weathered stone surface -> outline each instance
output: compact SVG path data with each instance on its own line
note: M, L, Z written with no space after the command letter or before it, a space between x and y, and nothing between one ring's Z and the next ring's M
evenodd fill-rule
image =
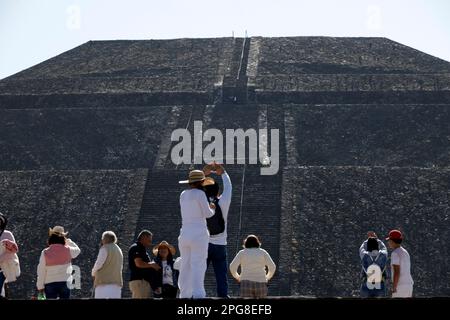
M450 73L450 65L447 61L439 59L391 40L383 38L315 37L294 37L276 38L255 38L259 45L259 54L258 75L277 75L314 74L415 74Z
M131 171L124 170L120 171L32 171L0 172L1 211L9 217L9 229L13 232L19 245L19 256L21 264L22 274L16 282L11 284L11 293L14 298L29 298L35 293L36 277L36 271L41 250L46 247L48 232L48 228L57 225L62 225L70 232L69 236L81 247L81 254L72 263L81 267L81 291L77 290L72 291L75 297L89 297L92 284L92 279L90 273L96 258L102 233L107 230L113 230L119 236L119 244L125 253L133 240L136 223L145 183L146 170L139 170Z
M29 110L0 110L0 170L33 170L100 169L130 169L150 167L153 163L161 140L161 132L165 125L170 108L164 107L153 108L133 107L109 109L75 109Z
M221 82L226 70L228 60L233 49L234 38L219 38L217 39L193 39L130 41L90 41L76 48L8 78L0 83L0 92L10 94L31 93L35 94L62 93L93 93L141 92L164 91L187 91L206 90Z
M340 103L426 103L431 102L450 103L450 63L384 38L343 38L321 37L294 37L290 38L253 38L248 70L249 83L255 91L257 103L325 103L329 104ZM430 94L430 92L440 92L440 95Z
M415 296L448 296L450 292L449 282L450 270L447 266L448 253L447 240L450 236L449 169L393 168L375 167L291 167L284 170L284 182L295 188L293 207L284 210L291 210L294 227L292 238L297 244L287 260L291 260L289 265L296 270L296 275L292 274L291 293L297 295L340 296L354 296L359 294L359 275L361 270L358 252L359 247L369 230L375 231L380 238L386 236L390 229L399 228L405 233L404 245L411 255L412 275L415 281ZM285 253L289 253L289 244L286 244Z
M450 125L450 105L429 104L425 105L376 105L356 105L297 105L287 106L295 118L295 135L297 151L297 161L300 165L309 166L405 166L422 167L447 166L450 162Z
M202 121L205 129L280 129L280 170L276 176L260 176L259 165L227 165L234 187L229 224L229 260L239 250L243 237L250 233L259 234L279 268L269 288L270 295L291 295L346 296L357 295L359 267L357 249L367 229L375 229L382 237L392 227L402 227L407 237L405 245L411 253L417 294L422 296L449 295L449 287L440 280L450 277L446 262L449 254L444 244L450 239L448 220L450 63L383 38L326 38L322 37L258 38L189 39L146 41L100 41L90 42L6 79L0 82L0 209L11 217L11 225L21 245L24 274L14 286L14 296L25 298L32 294L39 251L44 247L47 227L55 223L65 224L82 247L83 253L77 261L83 272L83 290L75 296L89 297L89 272L96 254L99 234L109 228L116 230L126 247L143 227L155 232L155 242L164 239L176 244L180 225L178 195L182 188L178 183L193 166L172 164L170 133L176 128L186 128L193 134L193 121ZM214 279L210 269L205 279L208 295L215 295ZM238 286L230 281L231 294L237 294ZM124 296L129 297L125 284Z

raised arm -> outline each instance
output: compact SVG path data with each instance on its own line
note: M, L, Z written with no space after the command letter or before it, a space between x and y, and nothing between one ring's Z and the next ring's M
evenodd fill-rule
M361 245L359 249L359 254L361 259L362 259L367 251L367 240L365 240Z
M378 239L379 249L380 252L387 255L388 251L387 253L387 248L385 244L383 243L384 242Z
M0 254L0 263L1 263L7 260L11 259L18 250L18 247L14 237L12 233L8 231L5 230L2 236L5 238L1 241L4 241L4 249L3 254ZM13 247L13 251L8 250L8 247Z
M77 257L80 253L81 251L77 244L72 241L73 240L69 239L70 238L66 239L66 246L69 248L71 256L73 259Z
M227 172L225 170L222 175L221 175L223 183L223 191L220 198L220 204L223 209L226 205L226 210L228 211L229 206L230 206L232 194L232 186L230 178Z

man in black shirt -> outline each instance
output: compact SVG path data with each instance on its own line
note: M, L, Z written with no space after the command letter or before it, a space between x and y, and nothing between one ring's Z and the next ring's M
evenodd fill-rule
M146 250L152 246L152 239L153 235L149 230L144 230L139 233L137 242L130 246L128 255L130 275L130 279L129 286L132 293L132 298L140 299L149 298L151 297L151 293L150 286L155 291L157 287L157 284L153 285L156 273L160 268L158 264L152 262Z

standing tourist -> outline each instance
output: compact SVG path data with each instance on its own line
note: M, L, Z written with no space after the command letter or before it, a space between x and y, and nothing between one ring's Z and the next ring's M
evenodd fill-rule
M238 253L230 264L230 272L235 279L240 283L240 293L241 297L260 298L266 298L268 293L267 283L274 275L276 268L275 264L267 251L261 248L261 243L256 235L249 235L244 241L244 249L238 252ZM241 274L237 272L239 265L241 268Z
M228 298L228 280L227 275L228 271L227 250L227 226L228 212L231 204L232 186L230 178L228 174L225 170L222 165L214 163L204 167L205 176L209 176L212 172L221 177L223 182L223 192L219 195L219 185L213 178L207 177L203 185L206 194L210 202L214 203L216 208L214 216L207 220L208 227L210 234L208 251L207 266L212 263L216 279L217 297Z
M166 241L162 241L161 243L154 247L153 252L155 256L155 262L162 268L159 272L159 280L158 278L161 293L160 298L176 298L178 291L178 285L177 285L179 273L174 267L174 256L176 252L175 247L171 245Z
M403 234L398 230L391 230L387 239L389 244L389 247L393 250L391 254L392 293L392 298L408 298L412 297L413 291L413 286L414 282L411 275L411 263L410 256L407 250L401 245L403 241Z
M386 269L388 257L387 250L383 243L383 248L380 248L379 240L375 237L370 237L365 241L364 241L360 248L360 255L363 272L363 282L361 286L361 297L365 298L386 297Z
M47 299L70 299L70 289L72 282L72 270L73 272L71 261L79 255L81 251L77 245L69 238L67 238L68 232L65 232L63 227L58 226L49 229L48 247L41 252L39 263L37 269L37 288L41 295L44 291Z
M95 294L95 298L100 299L98 298L108 299L106 298L120 299L123 282L122 272L123 268L123 256L122 251L117 244L117 237L113 231L105 231L102 235L101 241L102 245L99 251L98 257L92 270L92 275L94 279Z
M147 230L143 230L139 234L136 242L129 247L128 257L130 276L129 288L132 293L132 298L139 299L144 299L152 297L152 290L159 294L155 280L157 276L157 272L160 268L157 263L152 262L148 254L147 249L151 248L152 244L153 234Z
M209 205L203 188L203 183L205 179L205 175L203 171L199 170L194 170L189 173L188 180L179 182L189 184L189 189L183 191L180 196L180 202L182 221L182 226L178 240L180 252L181 260L179 283L180 293L180 298L204 298L206 294L204 286L204 279L207 266L208 247L210 235L208 231L206 219L213 216L215 205L212 203Z

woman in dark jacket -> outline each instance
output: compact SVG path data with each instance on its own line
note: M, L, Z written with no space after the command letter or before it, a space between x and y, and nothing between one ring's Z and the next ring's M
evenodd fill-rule
M156 279L159 285L161 294L159 295L155 295L156 297L167 298L176 298L178 290L178 286L177 282L179 273L178 270L174 269L174 260L173 256L176 254L176 249L166 241L162 241L162 242L153 248L153 254L156 256L155 261L161 268L158 272L157 279Z

